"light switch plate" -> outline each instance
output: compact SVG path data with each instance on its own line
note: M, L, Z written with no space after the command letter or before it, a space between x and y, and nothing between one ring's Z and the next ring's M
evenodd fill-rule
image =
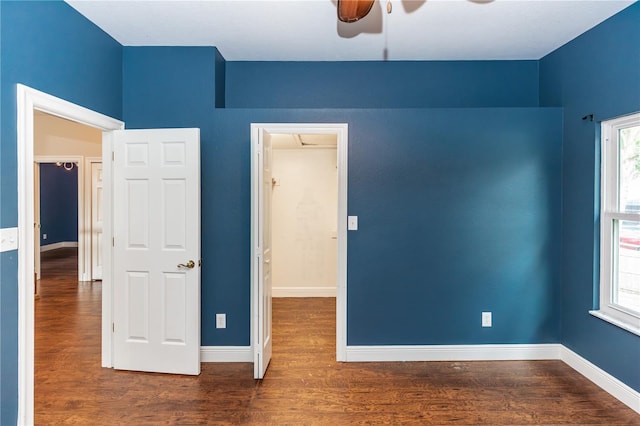
M18 249L18 227L12 228L6 228L0 229L0 252L10 251Z
M482 327L492 327L492 313L490 312L482 312Z
M348 216L348 230L354 230L352 231L358 230L358 216Z
M218 313L217 315L216 313L216 328L226 328L226 314L222 313Z

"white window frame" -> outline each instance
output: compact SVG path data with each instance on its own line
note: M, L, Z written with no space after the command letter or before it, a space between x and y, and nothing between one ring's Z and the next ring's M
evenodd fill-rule
M630 115L601 122L601 166L600 253L600 265L599 308L589 312L593 315L640 336L640 314L617 304L613 303L613 278L617 268L617 241L614 237L614 222L623 220L640 221L640 213L621 212L618 206L619 164L619 143L618 136L621 129L640 125L640 112Z

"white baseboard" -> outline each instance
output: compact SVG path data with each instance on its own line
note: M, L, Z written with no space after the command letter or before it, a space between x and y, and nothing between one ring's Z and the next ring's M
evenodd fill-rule
M277 298L284 297L336 297L336 287L278 287L274 286L272 289L272 296Z
M636 391L611 375L569 349L562 345L560 353L560 359L604 390L638 413L640 413L640 392Z
M346 362L372 362L395 361L469 361L492 360L533 360L560 359L561 344L525 344L503 345L497 344L495 345L426 345L390 346L346 346Z
M247 362L254 363L252 346L201 346L200 351L200 358L201 362Z
M70 241L68 242L60 242L51 244L43 245L40 246L40 252L44 252L62 248L69 248L73 247L77 248L78 246L78 241L74 242Z
M457 361L506 360L538 360L561 359L562 344L534 344L532 345L444 345L422 346L347 346L346 355L346 362L377 362L412 361ZM251 346L201 346L201 362L253 362L253 352Z

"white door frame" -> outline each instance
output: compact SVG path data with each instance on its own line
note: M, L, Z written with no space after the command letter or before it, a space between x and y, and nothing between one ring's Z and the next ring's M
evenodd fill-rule
M85 242L85 251L84 256L86 260L88 279L88 281L93 281L94 273L93 268L95 253L93 249L93 238L94 234L92 217L93 203L92 165L97 163L102 164L102 157L85 157L84 160L85 161L84 198L85 203L84 210L86 237Z
M85 252L85 248L88 241L85 236L85 231L87 223L84 214L85 193L83 190L85 168L84 170L83 156L61 156L53 155L51 156L34 156L34 162L39 164L46 163L67 162L76 164L78 172L77 179L77 195L78 203L77 207L78 213L77 227L78 231L78 281L90 281L90 264L86 264ZM39 182L34 182L34 187L39 186ZM38 191L41 197L43 195Z
M18 204L18 396L18 424L33 424L34 418L34 248L34 199L33 195L34 183L33 165L34 161L34 111L37 110L105 131L124 129L124 123L120 121L40 91L18 84L17 89L17 146L18 160L17 164ZM107 367L111 366L111 286L109 270L111 259L104 250L105 275L102 287L102 366ZM111 222L111 161L107 161L102 164L106 184L104 189L105 241L110 241L112 233ZM103 144L103 158L110 158L111 147Z
M347 315L347 220L348 158L348 124L332 123L251 123L251 266L251 336L252 354L256 351L255 340L259 322L257 307L259 302L259 286L261 281L255 266L255 260L258 255L258 223L262 208L258 202L259 176L259 163L254 159L259 135L263 132L274 134L337 134L338 196L337 249L336 329L336 361L346 361Z

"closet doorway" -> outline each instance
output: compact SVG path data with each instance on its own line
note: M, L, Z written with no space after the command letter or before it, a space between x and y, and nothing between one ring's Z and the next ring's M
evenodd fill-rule
M302 262L320 271L325 263L313 258L314 251L322 245L323 236L333 240L333 224L335 224L336 302L336 361L346 361L346 315L347 195L348 124L291 124L251 124L252 156L252 201L251 205L252 229L252 260L251 265L252 299L252 344L254 359L254 378L262 379L268 367L273 349L272 332L272 296L274 290L285 291L273 285L277 275L273 232L274 224L274 197L283 184L283 175L278 176L274 160L280 149L278 138L284 138L289 146L299 145L301 149L330 151L329 140L335 139L336 152L337 184L336 217L334 222L327 221L328 226L320 227L316 241L312 244L304 236L311 233L310 222L321 222L316 212L321 203L311 194L302 192L296 204L293 225L300 228L296 231L292 231L302 245L299 252L294 255ZM288 291L310 291L314 286L316 291L329 285L309 285L303 290L292 281L297 289ZM308 144L306 149L303 144Z

